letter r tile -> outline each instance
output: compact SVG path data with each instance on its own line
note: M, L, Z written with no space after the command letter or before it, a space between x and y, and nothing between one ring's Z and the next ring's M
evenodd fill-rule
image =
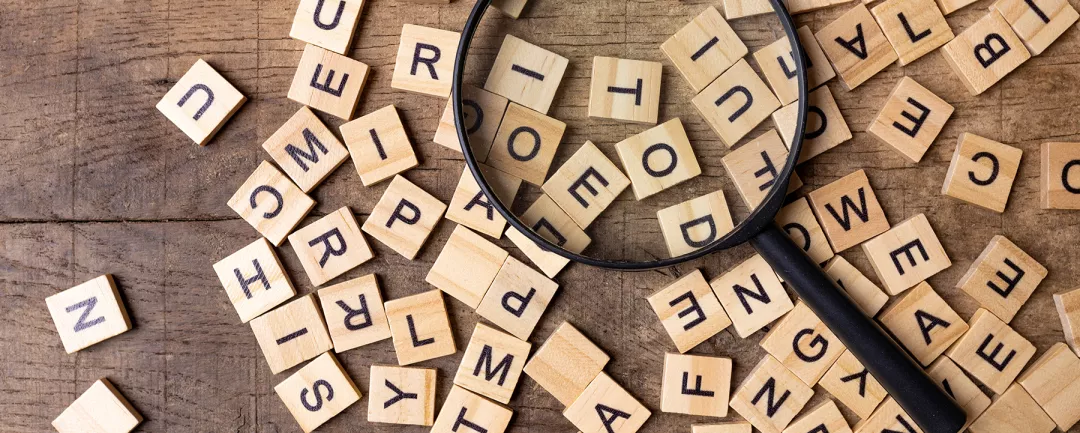
M390 338L391 334L383 304L383 301L375 274L370 274L318 290L318 296L336 353L341 353L345 351Z
M289 241L309 278L313 286L319 286L373 258L374 256L351 210L347 206L327 215L313 223L298 230L289 236Z
M391 88L422 94L441 97L450 97L452 76L461 33L409 24L403 25L391 84Z

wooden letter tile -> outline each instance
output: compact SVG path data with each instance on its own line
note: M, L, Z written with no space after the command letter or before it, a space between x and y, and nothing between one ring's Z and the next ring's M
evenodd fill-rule
M656 62L595 56L593 60L593 65L588 114L590 117L622 120L639 123L653 124L657 122L661 87L662 65Z
M833 249L837 252L842 252L888 230L890 226L864 170L858 170L808 194L810 202Z
M852 411L859 417L864 419L870 416L887 395L886 391L854 355L849 351L845 351L828 370L819 382L820 386Z
M347 146L357 172L364 186L369 186L403 172L418 165L418 160L395 107L390 105L342 125L340 131Z
M441 290L431 290L419 294L388 301L384 304L393 339L393 343L399 364L403 366L456 353L456 348Z
M1057 310L1066 341L1080 357L1080 288L1067 292L1053 295L1054 302Z
M551 242L567 250L578 252L583 251L587 245L591 242L591 238L580 228L576 224L548 195L542 195L521 216L521 221L528 225L533 231Z
M455 228L426 276L425 281L462 302L473 309L477 308L509 253L481 236L460 225Z
M314 201L269 162L263 161L227 202L230 207L268 240L276 246L281 244L292 230L315 205Z
M192 140L201 146L206 144L247 99L204 60L199 59L161 99L155 107Z
M486 162L494 168L538 186L544 183L566 127L565 123L512 102L507 109Z
M511 101L545 114L549 109L569 61L566 58L534 45L508 34L504 39L494 63L484 85L484 89L507 98Z
M986 411L971 425L969 431L973 433L1013 433L1017 432L1034 433L1051 433L1054 429L1055 423L1019 383L1009 386L1005 393L996 398Z
M789 155L786 146L775 129L771 129L765 133L735 149L722 158L722 162L748 208L757 207L770 191L775 183L775 179L786 165ZM789 193L801 187L802 183L797 174L793 172L788 188Z
M311 293L290 302L251 321L250 325L272 373L276 374L330 350L333 346L321 313Z
M601 372L596 377L573 403L564 410L563 415L576 427L583 433L635 433L651 415L651 411L619 385L605 373Z
M870 317L874 317L890 298L884 291L841 256L837 254L824 268L825 272L836 281L838 286L845 291L860 308Z
M942 52L946 61L971 94L978 95L991 87L1030 58L1030 53L1002 15L996 10L991 10L988 14L970 26L943 47Z
M790 104L798 99L798 90L797 69L792 52L792 45L786 36L753 53L754 57L766 79L782 105ZM812 90L835 77L835 72L830 65L825 55L809 27L803 26L798 29L800 43L804 51L807 67L808 89Z
M718 135L727 147L732 147L749 132L780 107L780 103L772 91L744 59L741 59L692 99L692 103L706 121Z
M916 163L920 161L925 153L932 144L954 111L954 107L922 86L914 80L906 76L901 78L899 83L890 95L884 106L867 130L872 135L895 149L912 162Z
M804 139L798 160L800 164L853 138L851 132L828 87L824 86L809 94L807 123L804 133ZM790 144L793 138L797 119L798 104L793 103L774 112L772 117L775 124L786 144Z
M797 246L803 249L812 260L819 264L823 264L833 257L834 253L824 232L813 212L807 198L800 198L780 209L775 219L776 224L781 227Z
M273 248L265 238L259 239L214 264L214 269L241 321L245 323L259 316L294 296L296 292L288 276L283 270L279 260Z
M509 403L517 384L531 349L531 344L478 322L475 327L454 379L454 384L483 396L504 404Z
M45 299L49 311L66 352L70 354L130 330L131 324L128 314L111 275L106 274L50 296Z
M968 325L934 290L929 284L922 282L893 304L880 315L879 320L921 365L927 365L934 360L970 329Z
M991 403L991 399L951 360L946 356L940 356L925 372L954 400L960 405L967 415L967 425L969 425L982 414Z
M995 10L1001 14L1024 43L1032 55L1039 55L1077 21L1080 15L1067 0L1042 0L1036 1L1014 0L999 0L990 5L990 9Z
M998 235L994 237L988 245L957 284L956 288L960 289L976 300L983 307L1005 322L1010 322L1048 273L1047 269L1013 243L1003 236Z
M1080 179L1071 177L1080 171L1072 169L1080 166L1080 143L1049 142L1041 144L1040 153L1040 165L1041 169L1040 184L1041 205L1042 209L1080 209Z
M501 237L506 227L506 220L495 208L490 199L481 190L474 177L473 173L466 166L460 178L446 213L446 218L457 223L494 238ZM507 206L511 206L522 184L522 180L481 164L481 171L488 183L493 187L498 198Z
M944 15L948 15L962 8L975 2L977 0L936 0L938 7L942 11Z
M399 175L393 179L363 225L362 230L403 256L411 260L415 257L446 210L446 205L436 198Z
M896 61L899 57L866 6L858 1L854 7L817 32L816 37L848 90L854 89Z
M391 334L377 280L375 274L370 274L318 290L318 296L336 353L342 352L390 338Z
M695 92L699 92L736 62L748 53L748 49L715 7L710 6L663 43L660 48L688 82Z
M52 421L51 425L58 433L127 433L133 430L143 421L143 417L136 411L126 399L108 380L103 378L95 382L56 418Z
M315 109L345 120L351 120L360 96L365 85L369 69L368 65L353 59L313 45L306 45L288 94L288 98Z
M490 5L501 12L515 19L519 18L526 5L528 0L493 0Z
M391 88L440 97L450 97L452 77L460 35L456 32L408 24L403 25L391 84Z
M801 301L763 337L759 344L797 377L809 386L814 386L846 349L843 344L814 313Z
M732 323L699 269L693 271L646 298L680 353L684 353L728 327Z
M289 236L289 241L309 278L313 286L319 286L373 258L374 256L351 210L347 207L342 208L295 232Z
M1020 373L1035 354L1036 348L1023 336L985 309L979 309L971 318L969 330L946 354L959 366L996 393L1002 394Z
M895 400L889 396L881 405L870 417L865 419L856 426L855 433L887 433L894 432L917 433L922 433L922 431L914 421L900 406Z
M661 398L661 408L663 412L716 417L727 417L731 380L732 361L728 358L667 353L664 359L664 369Z
M640 200L699 175L701 170L680 118L675 118L662 124L619 142L615 146L624 169L631 182L632 188L636 199Z
M692 424L692 433L751 433L752 429L752 425L748 422L741 421L737 422L714 424Z
M1054 421L1062 431L1069 431L1080 419L1080 360L1063 342L1055 344L1034 363L1017 381Z
M512 257L507 257L487 292L476 309L478 314L520 339L527 340L557 291L559 284L534 270L526 264Z
M269 138L263 143L262 147L303 192L308 193L320 183L348 157L349 153L345 147L306 105L295 114Z
M951 266L951 262L949 258L924 214L918 214L862 245L864 252L871 262L879 280L890 295L896 295Z
M961 134L942 188L942 194L955 198L1001 213L1005 209L1022 155L1021 149L1006 145L969 133Z
M601 212L614 202L618 195L630 185L630 180L591 141L587 141L542 185L542 190L550 197L582 228L586 228L598 217Z
M569 262L569 260L552 252L546 251L513 227L509 227L505 233L505 237L511 241L526 257L549 278L554 278Z
M478 161L482 162L486 160L500 124L508 106L508 100L503 97L471 85L465 85L462 90L462 99L466 129L474 155ZM449 98L439 122L433 141L447 148L461 153L461 149L453 116L453 99Z
M754 256L709 283L730 318L739 337L745 338L792 310L794 306L778 278L769 265L759 254Z
M275 391L304 432L311 432L361 399L361 393L332 353L326 352L274 387Z
M340 0L336 1L316 0L301 0L290 30L290 37L327 49L343 55L347 55L358 23L360 14L365 4L365 0Z
M767 353L731 397L730 407L751 423L757 429L764 433L781 433L814 395L814 391L788 370L777 360Z
M712 243L730 231L735 226L722 189L658 211L657 218L670 254L674 257L690 253L706 246Z
M372 365L370 371L369 397L367 415L367 422L429 426L433 425L436 386L437 368L415 368L380 365Z
M785 4L787 7L789 13L793 15L812 11L847 2L847 0L785 0Z
M774 13L774 10L769 2L754 0L723 0L723 4L726 18L729 20L758 15Z
M952 40L954 35L947 21L933 0L888 0L874 7L871 12L897 54L900 65L906 65Z
M525 373L564 405L569 406L576 400L602 371L610 357L568 322L563 322L548 338L529 360L523 369Z
M435 420L431 433L453 433L476 432L499 433L505 432L513 415L512 410L458 386L453 386Z
M831 400L827 400L809 411L809 412L795 420L782 432L785 433L818 433L822 432L831 433L851 433L851 429L843 415L840 411L835 402Z

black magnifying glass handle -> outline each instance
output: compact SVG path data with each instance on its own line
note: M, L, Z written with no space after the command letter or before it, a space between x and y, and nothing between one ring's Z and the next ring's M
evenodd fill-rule
M822 269L775 224L771 224L749 241L755 249L794 290L802 300L861 362L921 429L925 433L958 433L966 423L966 415L962 408L939 387L909 355L850 299Z

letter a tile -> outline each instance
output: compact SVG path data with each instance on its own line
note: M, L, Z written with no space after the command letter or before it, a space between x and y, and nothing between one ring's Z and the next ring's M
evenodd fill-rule
M670 254L674 257L689 253L705 247L729 232L735 226L722 189L676 205L665 208L657 212L657 218Z
M250 325L272 373L276 374L317 356L332 349L333 345L322 316L312 294L308 294L252 320Z
M862 245L864 252L869 259L879 279L888 293L895 296L949 267L952 263L924 214L918 214Z
M600 214L605 209L613 203L620 193L630 185L630 180L591 141L587 141L542 185L542 190L550 197L583 229L588 227Z
M362 230L411 261L419 251L436 225L441 220L447 206L436 198L399 175L393 179L363 225Z
M993 9L982 18L968 27L942 48L942 52L947 63L972 95L981 94L1029 59L1031 55L1020 39L998 11Z
M347 373L332 353L326 352L277 385L274 390L305 433L310 433L361 399L361 393Z
M817 32L816 37L848 90L854 89L896 61L898 56L867 7L860 1L854 7Z
M422 94L441 97L450 97L452 76L461 33L409 24L403 25L391 84L391 88Z
M371 365L367 417L368 422L429 426L433 424L435 414L434 410L437 372L435 368L414 368L380 365Z
M454 384L483 396L504 404L509 403L517 384L531 349L531 344L478 322L475 327L454 379Z
M66 352L70 354L125 332L131 329L130 319L111 275L106 274L46 298L46 303Z
M662 124L619 142L615 146L624 169L628 176L636 199L640 200L701 174L701 170L680 118L675 118Z
M288 98L295 101L344 120L351 120L367 79L369 66L353 59L313 45L307 45L301 58L288 93Z
M347 206L338 210L295 232L289 236L289 241L309 278L313 286L319 286L373 258L374 256L351 210Z
M661 399L661 408L663 412L716 417L727 417L730 390L732 364L731 359L718 357L687 355L669 353L665 355Z
M375 274L370 274L318 290L318 296L336 353L341 353L345 351L390 338L391 334L377 280Z
M206 62L200 58L161 100L155 107L199 146L206 145L223 125L240 107L247 99Z
M700 270L697 269L646 298L680 353L684 353L728 327L731 322Z
M814 391L788 370L778 361L770 355L766 354L740 386L731 398L730 407L763 433L781 433L814 395Z
M403 366L456 353L456 347L441 290L431 290L416 295L388 301L384 304L393 339L394 346L399 365Z
M268 240L276 246L281 244L287 236L314 206L315 202L270 163L264 160L228 201L228 205L232 209Z
M507 224L503 216L496 210L489 197L482 192L469 168L465 166L446 212L446 218L457 223L496 239L502 236L506 228ZM486 180L502 203L507 206L512 206L523 181L519 179L484 165L480 165L481 172Z
M880 315L879 320L890 332L911 354L922 365L928 365L947 349L969 329L968 325L934 290L929 284L922 282L893 304Z
M794 306L775 273L760 255L755 255L709 283L730 318L738 335L745 338L792 310Z
M619 385L605 373L601 372L582 393L562 414L583 433L633 433L639 430L651 415L651 411Z

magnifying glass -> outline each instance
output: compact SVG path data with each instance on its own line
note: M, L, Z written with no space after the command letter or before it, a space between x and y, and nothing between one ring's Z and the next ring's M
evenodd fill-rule
M748 203L740 222L722 234L715 220L709 219L711 243L698 241L693 250L664 258L637 259L622 257L597 257L584 253L584 245L569 245L565 236L534 218L524 218L531 210L518 213L501 197L489 166L498 164L488 153L501 150L491 146L510 146L509 153L518 159L537 157L541 139L539 127L515 130L511 134L533 140L534 146L525 151L513 150L515 136L504 142L487 142L490 137L478 138L477 133L482 116L490 123L492 113L485 113L475 99L466 97L473 75L482 75L491 68L490 47L485 46L468 62L473 42L499 38L474 38L480 30L486 33L497 31L498 23L482 28L481 22L492 0L478 0L462 31L455 64L451 102L458 139L469 171L493 208L518 232L542 250L572 261L600 268L627 271L639 271L673 266L748 242L756 251L861 362L924 433L956 433L965 425L966 415L956 402L934 383L911 357L849 298L837 285L774 221L784 203L789 184L803 147L807 121L809 88L807 59L793 21L781 0L770 0L773 13L761 19L773 18L772 25L763 22L763 27L777 30L790 44L790 60L796 71L787 75L798 82L794 125L776 125L788 131L786 152L779 161L771 161L772 185L756 205ZM649 175L664 175L675 169L676 153L668 146L654 156L647 150L624 162L625 167L638 160ZM615 225L615 236L601 236L604 242L633 241L651 234L638 231L626 233L626 225ZM641 80L636 87L609 87L607 91L641 99ZM533 80L545 80L544 73L514 64L515 72ZM510 97L509 109L528 110L531 101L516 101ZM651 162L650 158L660 158L670 152L668 164ZM596 184L576 184L596 195ZM642 213L624 209L622 221L626 221L628 212L635 218ZM648 204L649 199L628 203L629 207ZM597 175L593 180L606 186L608 181ZM592 248L605 251L628 250L624 248ZM546 111L547 107L532 104L531 109ZM546 119L546 114L523 111ZM547 197L541 193L538 203ZM701 48L707 50L711 41Z

